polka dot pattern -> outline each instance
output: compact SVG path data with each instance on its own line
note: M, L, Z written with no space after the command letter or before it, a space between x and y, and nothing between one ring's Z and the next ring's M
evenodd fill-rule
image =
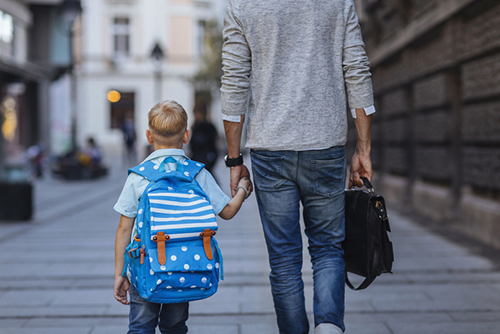
M213 268L212 264L208 263L210 264L207 264L207 269L210 270Z
M179 281L181 282L179 283L184 283L185 282L185 278L184 277L180 277Z
M205 277L204 276L201 280L201 281L204 285L207 281L207 278Z
M185 252L189 249L185 246L182 246L181 250Z
M199 254L195 254L194 257L195 260L198 261L200 260L200 255Z
M173 255L169 258L173 261L176 261L177 259L178 258L174 255Z
M189 264L185 264L184 267L185 270L189 270L190 267Z
M165 272L166 268L165 266L161 266L160 268L163 272L164 270Z
M144 171L145 169L145 167L140 167L139 169L140 171Z
M160 169L159 168L159 165L155 165L153 168L156 170Z

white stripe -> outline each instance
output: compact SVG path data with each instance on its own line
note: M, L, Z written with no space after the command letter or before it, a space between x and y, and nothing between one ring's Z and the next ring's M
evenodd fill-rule
M180 202L164 200L155 200L151 199L150 201L151 203L168 205L181 206L193 206L202 203L208 203L208 201L201 199L196 201L188 202Z
M198 195L194 194L190 194L172 193L149 193L148 196L164 196L171 197L184 198L188 198L201 197Z
M212 226L213 227L217 227L217 222L206 222L208 223L190 224L178 224L164 225L152 226L151 229L152 231L163 230L175 229L190 228L204 227L208 227Z
M211 210L213 209L211 205L207 205L209 206L206 206L190 210L172 210L155 208L151 208L151 212L163 213L168 214L178 214L195 213L204 211Z
M215 216L212 212L211 214L201 216L189 217L179 217L171 218L151 217L151 221L162 222L176 221L191 220L202 220L211 218L215 218Z
M184 233L168 235L170 236L170 239L189 238L190 237L199 237L200 232L196 233L197 232L193 233ZM151 240L153 240L153 237L155 236L151 236Z

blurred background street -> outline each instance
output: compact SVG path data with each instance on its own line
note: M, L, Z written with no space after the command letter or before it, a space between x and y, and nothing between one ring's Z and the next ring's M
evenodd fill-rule
M0 333L126 333L128 308L117 303L112 296L114 236L119 218L112 208L122 188L127 168L135 165L151 151L145 137L148 111L160 100L173 99L185 107L194 136L186 149L189 155L214 166L214 173L227 193L228 172L220 160L225 153L220 106L222 20L228 0L0 0ZM496 0L354 0L372 70L376 109L372 129L372 156L375 188L388 202L395 253L394 275L384 275L364 292L346 291L346 333L500 333L500 3ZM226 278L216 296L191 304L190 333L277 333L269 283L267 256L254 195L232 222L221 221L218 239L224 255ZM311 312L312 281L309 260L305 255L304 276L307 288L307 308ZM356 140L353 120L348 116L350 130L346 156L351 157Z

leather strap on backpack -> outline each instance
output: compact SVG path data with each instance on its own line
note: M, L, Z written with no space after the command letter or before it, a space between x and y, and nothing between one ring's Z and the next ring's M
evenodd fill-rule
M165 265L166 261L166 256L165 241L169 241L170 237L169 235L165 235L165 232L158 232L157 235L153 236L152 240L157 243L158 256L158 260L161 265Z
M208 259L211 260L213 259L213 255L211 245L211 237L215 235L216 233L216 231L212 231L211 229L205 229L204 231L200 233L200 237L204 238L203 239L203 242L205 253Z

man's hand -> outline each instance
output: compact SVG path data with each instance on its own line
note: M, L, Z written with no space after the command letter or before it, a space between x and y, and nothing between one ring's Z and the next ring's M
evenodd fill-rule
M130 284L127 278L122 276L117 276L119 277L115 277L114 290L114 296L117 301L125 305L129 305L129 301L127 299L127 292L130 288Z
M253 190L253 186L252 183L250 179L250 174L246 166L242 164L242 165L235 166L230 168L230 182L231 194L233 198L236 194L236 189L241 178L248 178L250 182L250 184L248 187L248 195L249 197Z
M371 159L370 154L361 154L357 152L353 155L351 162L350 174L349 183L349 189L354 185L361 188L364 184L360 177L366 177L370 182L373 174Z

